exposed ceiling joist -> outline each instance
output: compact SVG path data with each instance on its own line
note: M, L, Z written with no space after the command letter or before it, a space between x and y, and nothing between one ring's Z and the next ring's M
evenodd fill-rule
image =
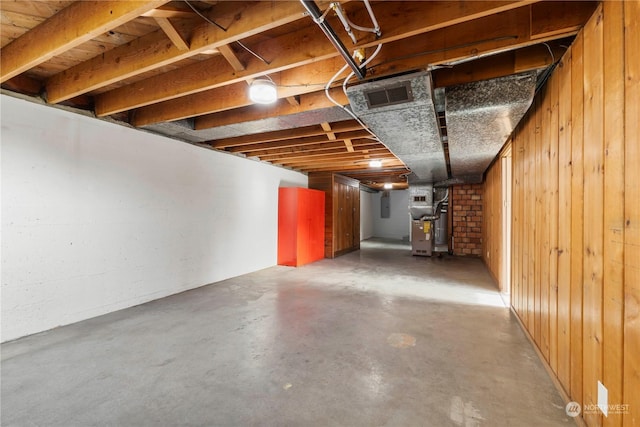
M311 126L296 130L295 134L288 130L271 132L253 135L248 135L240 137L223 139L210 142L214 148L223 149L275 141L280 141L288 139L298 139L311 136L326 135L327 132L320 126ZM354 131L360 131L363 127L355 121L347 121L334 124L333 132L338 133ZM324 136L326 142L326 136Z
M164 4L168 0L134 1L82 1L74 3L61 11L32 30L26 33L2 49L2 68L0 74L0 82L3 82L46 61L51 58L83 43L90 40L97 35L110 30L148 11ZM69 22L74 22L73 26L69 26Z
M99 95L96 100L96 112L101 116L183 96L209 90L244 79L255 78L268 72L274 73L333 58L330 69L335 73L336 68L332 65L342 62L335 49L322 38L317 37L318 29L310 25L297 31L267 41L253 48L269 58L270 63L266 64L250 54L246 59L246 69L239 73L224 72L220 58L215 58L154 77L147 81L140 82ZM471 2L464 7L447 10L447 15L442 20L431 26L425 25L424 20L415 18L425 16L433 9L428 2L408 2L409 6L402 3L403 13L397 13L398 6L394 1L389 4L380 3L376 4L376 10L380 17L380 25L387 29L399 25L402 30L383 35L376 43L386 43L468 21L491 15L495 11L510 10L531 2L507 2L507 4L492 2ZM274 54L274 52L286 52L286 55ZM324 78L315 82L325 82L329 79ZM223 72L212 73L211 70L219 70ZM414 18L411 14L417 14Z
M432 65L467 59L498 52L526 47L547 40L543 39L531 40L531 7L527 6L484 18L447 27L419 37L415 37L385 46L371 66L371 76L379 77L395 73L400 69L404 70L419 69ZM225 92L233 90L223 82L239 80L219 77L203 77L203 79L216 78L220 80L214 88L139 108L134 123L138 127L162 121L170 121L238 108L251 104L246 95L234 91L231 96ZM279 84L279 96L284 97L317 91L319 82L327 82L342 65L342 59L334 55L330 58L308 64L297 63L270 76ZM554 15L548 22L548 26L552 26L564 37L573 36L576 31L575 24L581 15L591 14L592 5L581 3L572 10L573 15ZM139 82L128 92L123 88L117 90L120 100L131 99L125 93L141 94L143 82ZM97 96L97 110L102 114L106 112L100 104L108 95ZM483 34L483 39L478 40L476 34ZM231 98L236 99L235 103L226 102ZM170 77L165 81L174 81Z
M163 40L163 33L155 33L107 52L103 56L93 58L51 78L47 83L48 100L55 103L141 73L170 64L206 51L277 27L301 18L300 5L292 2L257 2L240 11L229 6L223 6L229 9L228 16L217 17L213 18L229 25L226 32L206 22L192 32L189 51L183 51Z
M229 148L226 151L246 153L249 154L257 151L278 149L279 148L313 146L320 144L329 143L329 142L324 134L316 136L304 136L304 134L299 134L294 137L275 140L268 142L258 142L250 144L239 144L235 147ZM367 138L371 135L366 131L362 130L355 130L351 131L346 131L337 135L338 137L336 142L341 142L344 138L355 139Z
M239 109L229 110L202 116L196 118L195 123L195 129L206 129L215 127L254 121L301 113L326 108L332 108L336 106L326 96L323 91L306 94L297 95L299 105L292 105L290 103L280 100L272 106L252 105ZM335 88L330 91L331 96L342 105L348 105L348 100L341 88Z

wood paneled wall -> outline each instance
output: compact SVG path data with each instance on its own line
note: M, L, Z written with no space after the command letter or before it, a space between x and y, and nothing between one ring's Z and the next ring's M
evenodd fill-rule
M325 258L333 258L342 255L360 248L360 198L359 181L342 175L326 172L309 173L308 186L312 189L322 190L326 193L325 216Z
M563 57L550 79L536 97L531 108L514 133L512 140L512 248L501 248L498 242L489 243L490 259L505 250L511 250L511 301L512 307L569 399L582 404L584 420L588 426L640 426L640 55L640 1L607 1L601 5ZM485 176L485 212L493 212L484 228L485 242L493 238L500 226L498 213L503 197L496 182L501 176L501 163L497 161ZM596 409L598 380L608 389L608 404L626 406L610 407L607 418Z

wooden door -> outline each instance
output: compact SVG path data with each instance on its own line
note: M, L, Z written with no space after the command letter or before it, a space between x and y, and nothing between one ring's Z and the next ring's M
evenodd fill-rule
M360 246L360 191L359 187L351 187L352 191L353 218L352 233L352 247L359 248Z

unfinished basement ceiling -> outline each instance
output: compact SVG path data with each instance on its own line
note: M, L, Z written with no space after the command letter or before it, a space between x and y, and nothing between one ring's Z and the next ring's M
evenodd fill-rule
M351 80L348 84L381 84L394 76L419 73L432 82L419 112L411 113L410 127L398 122L383 124L380 119L365 119L380 128L380 138L388 147L369 138L369 134L340 107L351 105L341 86L348 70L337 76L330 91L338 106L325 97L325 86L346 62L308 15L300 1L190 1L200 16L185 1L101 2L46 0L0 1L0 80L4 94L27 95L45 102L85 110L95 115L188 142L249 157L303 172L326 171L349 175L377 190L387 181L406 189L408 175L437 180L450 177L442 166L442 155L430 118L432 111L426 99L432 92L492 91L491 87L476 83L528 72L539 72L555 63L596 8L597 2L517 0L494 2L371 1L371 7L380 27L380 36L353 27L354 45L329 2L315 2L326 13L326 20L350 53L361 48L368 58L380 44L380 52L367 66L364 81ZM266 75L277 84L279 100L270 106L252 104L247 95L248 82ZM340 1L348 20L366 28L373 24L363 1ZM486 161L473 158L458 161L458 156L450 164L455 176L478 176ZM413 153L392 140L394 126L410 138L412 129L425 133ZM495 151L496 141L470 146L484 159ZM487 121L487 116L469 114L460 121L475 127ZM447 116L452 144L457 127ZM383 168L368 166L371 159L383 160ZM503 138L503 128L487 128L484 133L498 132ZM466 150L457 144L452 150Z

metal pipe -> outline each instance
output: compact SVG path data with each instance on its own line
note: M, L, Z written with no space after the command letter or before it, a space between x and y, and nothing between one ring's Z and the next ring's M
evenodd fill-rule
M314 21L322 30L330 41L338 51L345 61L352 69L357 78L361 81L365 76L365 72L359 68L355 61L351 56L342 42L338 37L330 25L322 18L322 14L314 0L300 0L302 4Z

